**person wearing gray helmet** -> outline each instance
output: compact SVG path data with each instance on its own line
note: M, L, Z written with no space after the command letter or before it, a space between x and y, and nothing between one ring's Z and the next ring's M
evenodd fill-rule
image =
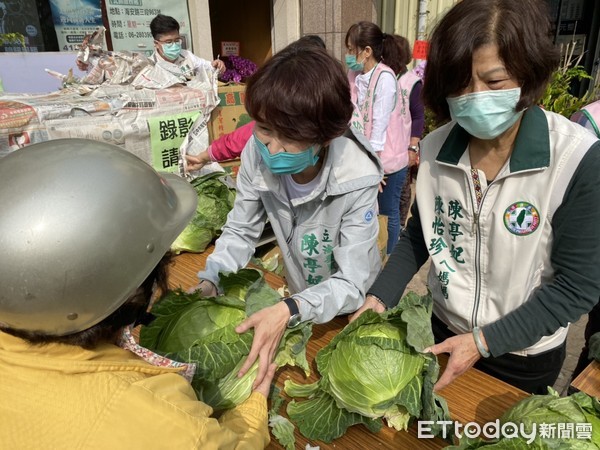
M224 414L219 420L211 418L212 408L199 402L188 380L193 368L152 353L136 344L129 330L146 312L154 293L165 292L170 245L189 222L196 209L197 199L194 189L183 179L171 174L159 174L133 154L109 144L80 139L63 139L35 144L0 158L0 252L3 261L0 279L0 437L3 448L76 448L95 449L118 448L261 448L269 444L266 399L275 368L271 365L267 378L244 403Z

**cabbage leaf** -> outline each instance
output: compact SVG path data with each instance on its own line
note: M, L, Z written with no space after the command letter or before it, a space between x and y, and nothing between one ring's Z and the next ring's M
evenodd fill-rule
M235 196L235 189L223 181L225 177L222 172L213 172L194 179L190 182L198 194L198 202L195 214L191 221L172 244L171 249L174 253L187 252L199 253L203 252L213 239L219 236L224 225L229 212L233 207Z
M500 424L512 423L524 428L524 436L519 435L515 437L502 437L487 441L482 439L462 437L458 445L446 447L446 450L470 450L482 448L486 450L548 450L552 449L561 450L600 450L600 401L582 392L578 392L569 396L561 397L553 388L548 388L549 393L545 395L533 395L520 401L504 413L500 419ZM576 435L577 429L585 424L590 424L589 437ZM559 435L560 426L565 431L571 423L571 435L565 434ZM548 431L545 436L541 434L542 427ZM529 439L525 436L534 436Z
M257 363L244 376L238 379L237 374L252 345L253 330L238 335L234 330L245 318L259 310L277 303L280 299L279 293L269 287L259 271L252 269L243 269L234 274L220 274L220 284L223 289L223 294L213 298L202 298L198 292L186 293L181 290L170 291L166 296L154 305L151 312L156 317L150 324L141 328L140 337L141 345L176 361L193 363L197 366L192 385L199 399L217 410L229 409L245 400L251 393L251 388L257 373ZM295 365L303 369L308 376L311 372L304 352L312 331L312 324L304 323L295 328L286 330L275 358L277 365Z
M308 400L288 403L287 414L306 438L329 442L343 435L349 426L361 423L374 433L382 427L382 419L398 430L406 430L412 419L418 417L436 422L449 419L445 400L433 393L433 386L439 375L439 366L434 355L420 353L434 342L430 322L432 303L431 296L422 297L411 292L404 297L396 308L381 314L368 310L334 337L329 344L320 350L316 357L317 368L321 377L318 382L306 385L285 381L285 392L292 397L308 397ZM438 434L442 429L438 427L432 431Z

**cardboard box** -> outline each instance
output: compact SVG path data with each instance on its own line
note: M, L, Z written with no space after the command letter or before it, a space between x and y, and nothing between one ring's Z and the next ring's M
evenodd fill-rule
M220 103L211 113L211 118L208 124L210 141L217 139L222 136L251 121L251 119L247 113L244 105L245 99L245 85L241 84L223 84L219 83L218 92Z

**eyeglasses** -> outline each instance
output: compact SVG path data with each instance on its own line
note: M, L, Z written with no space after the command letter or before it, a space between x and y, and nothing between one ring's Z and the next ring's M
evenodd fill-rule
M182 38L178 38L174 39L170 39L162 41L160 40L156 40L156 42L158 42L162 44L166 44L169 45L175 43L181 44L183 42Z

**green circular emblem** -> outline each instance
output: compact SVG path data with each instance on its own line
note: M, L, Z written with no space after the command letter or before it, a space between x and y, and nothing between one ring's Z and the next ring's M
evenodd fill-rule
M538 227L540 223L540 216L538 210L530 202L519 201L521 202L515 202L506 209L504 215L504 223L507 229L512 233L519 236L525 236L534 232Z

